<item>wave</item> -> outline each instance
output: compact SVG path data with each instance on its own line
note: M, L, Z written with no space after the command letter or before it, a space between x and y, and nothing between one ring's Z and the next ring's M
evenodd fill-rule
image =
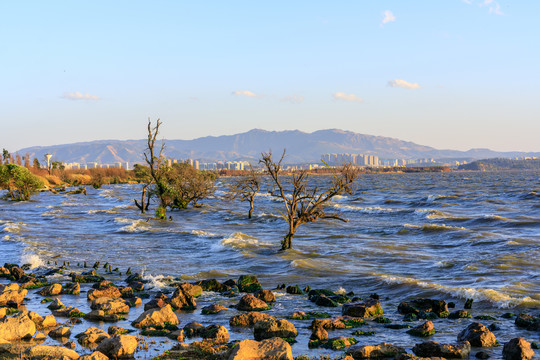
M449 286L439 284L407 277L394 276L390 275L373 273L371 274L382 279L382 281L388 284L409 285L417 286L423 288L437 290L455 297L466 299L471 298L477 301L487 301L501 308L510 308L518 306L529 306L533 307L540 306L540 300L529 296L519 297L515 297L493 289L485 288L476 288Z
M376 207L363 207L351 205L334 204L333 207L342 211L346 211L359 212L369 214L386 214L409 213L412 211L409 209L403 209L385 208L374 206Z
M427 213L426 218L429 219L440 219L456 221L466 221L471 220L469 219L471 218L467 217L454 216L444 212L436 210L428 210Z
M212 233L201 230L192 230L190 233L194 235L205 237L215 237L216 235Z
M428 203L432 203L432 202L444 199L457 199L463 197L460 195L428 195L428 197L424 200Z
M271 246L271 244L259 240L255 238L240 232L236 232L221 240L220 245L227 247L231 247L237 249L258 248L262 246Z
M156 275L146 274L144 269L141 274L144 282L148 283L148 288L160 289L168 287L167 282L163 281L170 278L167 278L163 275Z
M114 221L118 223L125 223L130 224L120 228L120 229L117 231L130 233L141 232L148 230L151 226L147 220L137 220L122 218L115 218Z
M467 228L463 227L458 227L450 226L443 224L425 224L421 225L407 224L402 225L406 228L414 229L418 229L427 232L433 232L452 231L456 231L467 230Z
M8 222L3 225L2 230L3 231L8 233L20 235L24 228L28 224L21 222Z
M23 254L22 258L21 259L22 264L28 264L30 265L30 269L33 269L39 267L44 267L45 265L45 261L41 259L38 255L34 254Z

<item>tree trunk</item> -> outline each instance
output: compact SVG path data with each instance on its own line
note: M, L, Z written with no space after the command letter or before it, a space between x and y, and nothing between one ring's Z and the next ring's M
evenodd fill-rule
M248 213L248 218L250 219L252 218L252 214L254 209L254 204L252 199L250 202L250 209Z
M282 242L282 246L281 250L287 250L292 248L292 241L294 234L292 233L288 233L285 237Z

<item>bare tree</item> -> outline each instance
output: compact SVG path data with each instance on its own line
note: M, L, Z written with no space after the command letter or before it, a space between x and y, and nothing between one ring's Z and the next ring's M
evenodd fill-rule
M149 117L148 122L147 150L144 153L144 157L149 169L150 177L149 181L146 186L143 187L141 198L141 204L136 204L142 212L147 209L148 205L145 205L144 198L149 186L153 183L156 185L155 194L158 198L160 203L157 212L160 218L164 218L166 214L166 208L168 204L166 183L162 181L164 169L163 168L163 163L164 159L163 152L165 145L163 139L158 152L156 152L156 140L159 133L159 128L162 123L158 118L154 127L152 127L152 123Z
M244 176L235 177L229 186L229 190L226 198L231 200L238 199L249 202L250 206L248 214L248 218L251 220L254 209L254 203L256 194L260 191L262 183L262 178L261 174L255 171L250 164L248 174Z
M148 210L150 203L151 197L151 193L147 191L154 182L153 178L150 175L149 168L135 163L134 170L134 175L138 181L144 182L141 194L141 200L140 205L136 198L134 200L135 204L143 214Z
M285 208L285 212L281 214L287 222L289 227L288 234L283 238L281 250L292 249L292 240L298 228L301 224L313 222L319 219L332 219L346 222L348 220L335 213L326 213L324 209L325 205L335 196L347 193L353 194L353 186L359 175L359 170L348 164L344 165L334 172L331 182L327 187L321 188L317 186L309 186L308 181L309 175L306 171L302 171L292 174L287 184L284 183L281 176L282 168L282 163L285 156L285 150L279 161L275 162L272 158L271 152L261 154L262 158L260 161L266 168L274 185L270 192L272 196L280 198L284 202Z

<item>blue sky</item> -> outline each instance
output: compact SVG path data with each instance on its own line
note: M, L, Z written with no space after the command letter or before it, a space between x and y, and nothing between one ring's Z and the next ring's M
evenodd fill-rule
M24 147L105 139L144 139L147 119L162 118L164 138L187 139L210 135L232 134L258 128L269 130L297 129L309 132L332 127L367 134L393 137L443 149L490 148L496 150L540 151L540 101L539 97L540 65L540 1L481 0L333 1L6 1L0 1L0 146L14 151Z

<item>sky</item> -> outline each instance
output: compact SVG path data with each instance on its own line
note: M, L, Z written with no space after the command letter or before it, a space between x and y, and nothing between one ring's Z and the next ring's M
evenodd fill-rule
M535 0L255 1L41 1L1 0L0 5L0 147L13 151L26 147L109 139L145 139L148 118L162 121L161 135L167 139L184 139L240 133L251 129L312 131L334 128L365 134L392 137L442 149L488 148L500 151L540 151L540 21L540 1Z

